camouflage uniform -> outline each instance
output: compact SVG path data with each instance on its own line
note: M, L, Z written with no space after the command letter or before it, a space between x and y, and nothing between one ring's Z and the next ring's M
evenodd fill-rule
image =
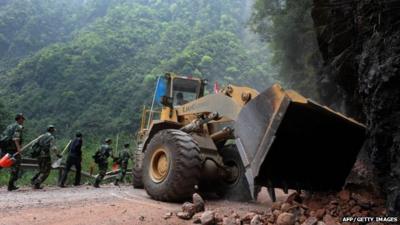
M109 158L112 151L112 147L109 144L105 143L106 144L102 144L99 151L100 151L101 156L98 162L97 162L99 170L99 173L95 180L94 187L99 187L99 185L103 179L106 174L108 166L108 158Z
M118 159L119 167L120 165L120 170L117 178L116 179L114 184L117 185L118 185L119 182L123 182L123 180L126 174L129 161L129 160L131 157L128 148L124 148L120 153Z
M31 179L31 183L35 186L33 187L39 189L41 184L46 180L50 173L51 169L51 151L55 151L57 155L57 149L55 145L55 138L51 132L47 132L38 140L40 148L40 154L38 158L39 170L37 174Z
M9 125L4 131L0 137L0 140L3 144L3 148L1 152L1 157L8 153L11 155L15 154L17 151L17 147L15 143L15 141L19 141L20 147L22 144L22 140L23 126L16 122L14 123ZM8 189L10 190L15 188L15 183L18 179L21 163L21 158L20 154L19 154L15 156L15 162L12 166L10 170L10 176L9 180Z

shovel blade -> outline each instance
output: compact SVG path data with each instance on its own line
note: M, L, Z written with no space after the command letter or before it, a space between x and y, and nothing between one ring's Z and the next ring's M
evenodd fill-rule
M52 168L59 168L61 166L62 158L58 159L54 162L52 164Z
M15 158L14 158L8 153L4 155L0 160L0 167L7 168L11 167L15 162Z

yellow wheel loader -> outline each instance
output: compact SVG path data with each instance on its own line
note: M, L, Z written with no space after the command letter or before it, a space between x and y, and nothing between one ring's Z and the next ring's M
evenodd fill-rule
M330 109L302 96L295 91L287 90L276 84L260 93L251 88L228 85L217 93L205 95L206 80L168 73L158 78L155 92L150 110L144 107L141 128L137 137L138 147L135 153L133 173L133 187L138 188L143 187L152 198L163 201L182 201L190 197L197 189L212 191L223 197L233 200L250 200L255 198L261 186L267 187L272 200L275 201L275 188L281 188L286 192L290 189L298 190L321 191L333 191L341 189L353 165L365 139L365 126Z

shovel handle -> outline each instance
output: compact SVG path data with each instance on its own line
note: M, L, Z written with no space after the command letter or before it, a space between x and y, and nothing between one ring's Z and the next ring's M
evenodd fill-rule
M69 141L61 153L61 155L63 155L69 146L71 144L72 140L69 140Z
M33 144L33 143L42 137L44 135L41 135L39 136L35 139L30 142L26 145L21 148L20 151L17 152L13 154L13 157L21 153L25 150L26 150L26 148Z

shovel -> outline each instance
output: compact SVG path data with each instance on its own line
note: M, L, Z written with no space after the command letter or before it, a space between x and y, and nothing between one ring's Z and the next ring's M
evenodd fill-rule
M52 168L56 168L60 167L62 161L62 157L56 160L56 161L52 163ZM61 156L63 155L69 146L71 144L72 140L70 140L63 150L61 154Z
M21 153L25 150L36 141L42 137L44 135L40 135L40 136L33 140L22 148L19 152L17 152L12 155L8 153L3 156L0 160L0 167L7 168L11 167L15 162L15 156Z

